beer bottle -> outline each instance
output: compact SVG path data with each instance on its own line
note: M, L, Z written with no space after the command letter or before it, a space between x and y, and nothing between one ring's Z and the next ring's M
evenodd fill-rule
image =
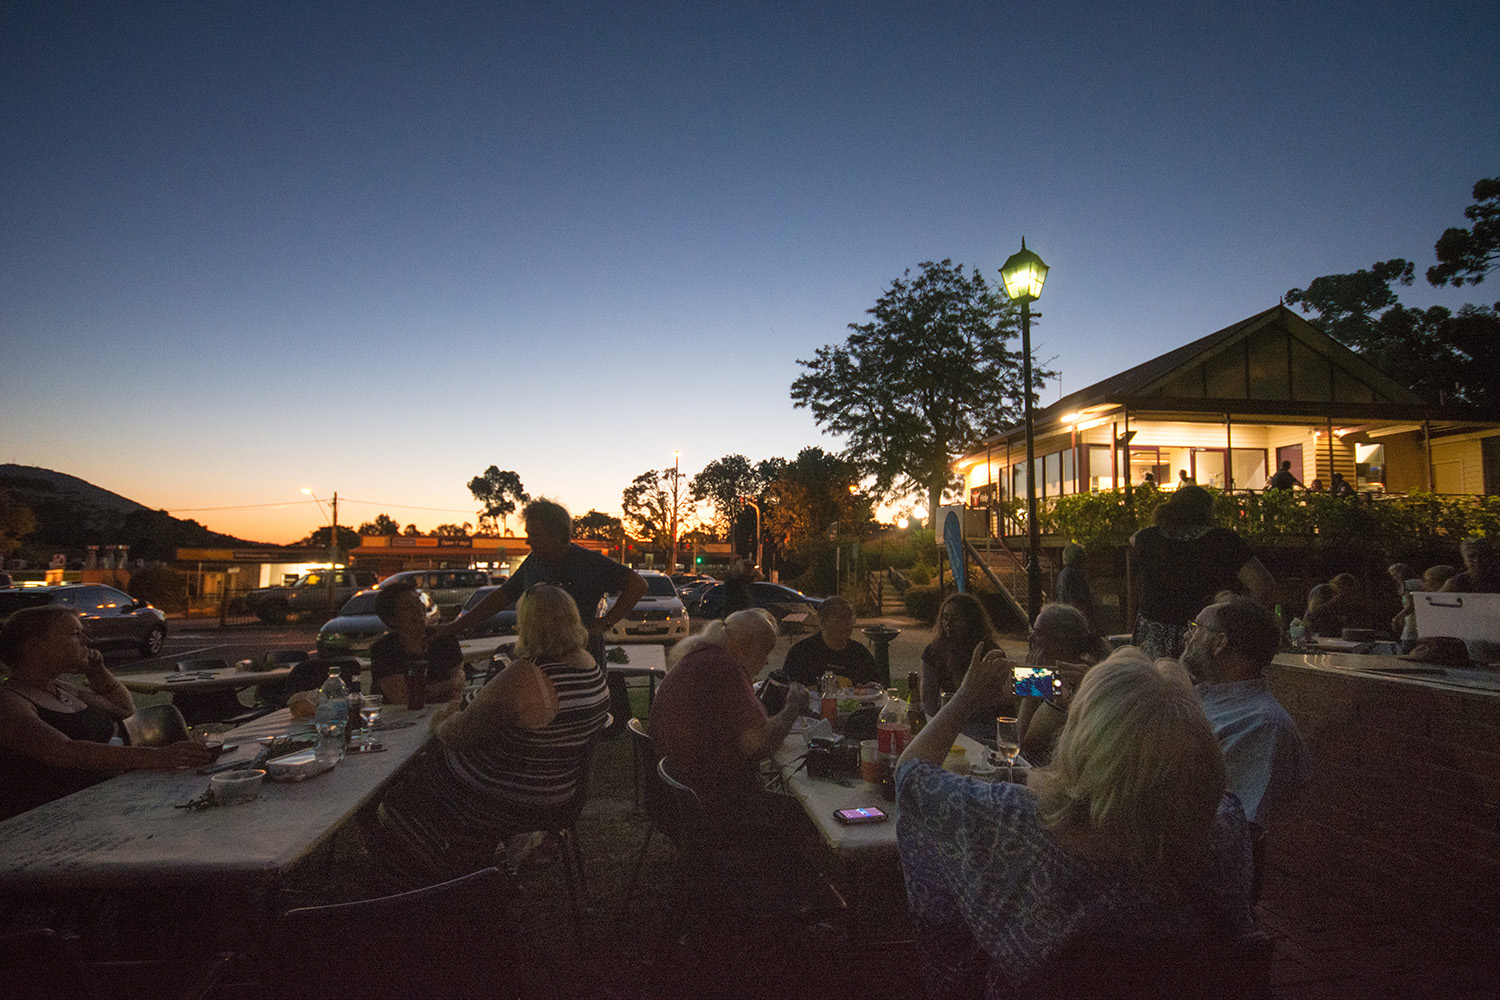
M922 705L919 673L914 671L908 674L908 701L907 722L910 728L911 737L915 737L925 725L927 720Z

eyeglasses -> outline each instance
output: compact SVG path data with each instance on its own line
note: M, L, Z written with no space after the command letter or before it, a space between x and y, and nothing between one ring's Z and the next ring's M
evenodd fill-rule
M1200 630L1206 630L1219 633L1225 635L1224 630L1215 626L1194 621L1189 623L1187 630L1185 634L1190 636Z

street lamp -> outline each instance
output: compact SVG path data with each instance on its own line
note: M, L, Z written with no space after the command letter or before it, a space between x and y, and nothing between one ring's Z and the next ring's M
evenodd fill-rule
M1028 615L1034 617L1041 604L1040 555L1039 525L1037 518L1031 349L1029 303L1039 298L1049 268L1038 255L1026 248L1023 236L1021 250L1007 259L1000 272L1009 298L1021 304L1023 363L1023 390L1026 457L1026 486L1028 537L1027 561Z
M761 544L761 510L758 504L753 500L747 497L741 497L742 502L751 506L755 509L756 515L756 556L755 564L758 569L761 564L762 553Z
M680 450L674 450L673 488L670 533L671 537L671 544L668 575L675 574L677 570L678 538L678 495L680 471Z

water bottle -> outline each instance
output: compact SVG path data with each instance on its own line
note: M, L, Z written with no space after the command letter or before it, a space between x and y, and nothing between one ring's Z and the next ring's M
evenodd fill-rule
M319 691L315 717L315 727L318 738L316 756L321 761L337 761L342 754L348 718L348 691L339 674L337 667L331 667L327 679Z
M893 687L887 691L885 704L877 720L877 736L879 753L889 755L899 755L910 738L910 729L905 708L899 697L897 689Z

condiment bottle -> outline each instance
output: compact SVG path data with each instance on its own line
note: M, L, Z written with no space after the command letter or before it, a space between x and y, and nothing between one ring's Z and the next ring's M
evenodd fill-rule
M838 689L837 676L831 671L825 671L820 680L821 700L821 716L833 723L837 723L837 697Z

